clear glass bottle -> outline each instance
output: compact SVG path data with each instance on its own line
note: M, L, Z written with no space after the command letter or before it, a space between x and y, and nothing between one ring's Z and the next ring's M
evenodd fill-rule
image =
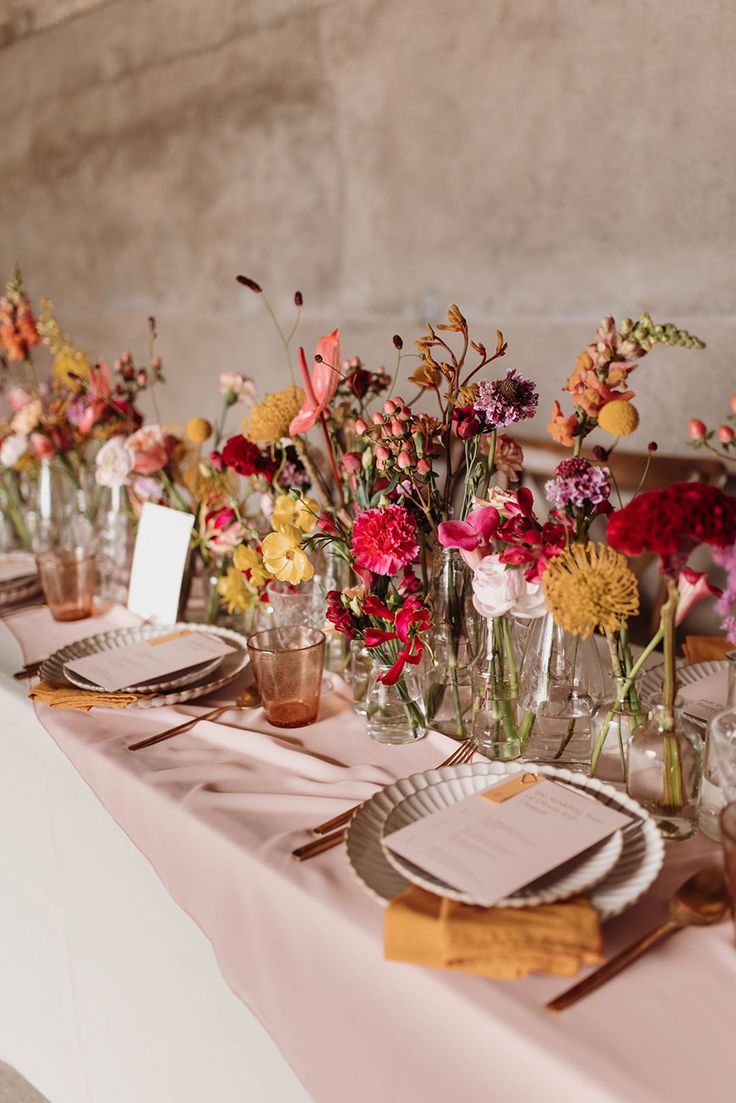
M591 724L594 705L603 696L603 673L600 652L593 638L582 640L559 627L549 614L534 621L528 632L523 668L521 706L524 711L534 715L533 728L524 755L530 760L578 768L589 768L591 760Z
M369 737L378 743L398 745L413 742L423 737L426 732L425 720L422 708L422 686L415 667L405 667L405 672L395 685L387 685L380 679L391 669L391 663L373 655L366 693L366 714Z
M367 712L367 693L372 667L371 652L358 640L351 640L349 647L349 661L347 671L347 679L353 693L355 711L360 715L366 716Z
M98 592L102 597L112 601L125 603L132 559L133 541L132 517L125 486L103 487L96 514Z
M662 704L657 704L651 710L648 718L632 732L628 747L628 769L627 792L645 808L655 819L663 836L669 839L687 839L695 832L702 772L703 742L697 730L683 715Z
M591 717L591 750L594 762L591 772L596 778L622 786L626 784L628 746L633 730L646 719L646 711L639 700L635 687L624 693L626 677L609 674L610 689L594 707ZM600 740L602 745L596 762L594 755Z
M721 842L720 816L725 803L718 771L717 755L713 745L718 736L718 732L714 730L714 724L719 722L724 712L733 711L736 707L736 650L725 655L728 663L727 676L727 692L725 708L709 721L706 735L703 770L703 776L698 813L698 826L701 832L713 842Z
M496 760L509 760L519 758L524 748L525 730L520 721L519 698L519 683L522 652L519 643L515 620L508 615L487 620L484 645L472 666L473 703L472 728L473 740L479 751L487 757Z
M429 636L431 659L428 664L425 692L425 707L428 727L452 737L464 740L471 724L473 704L472 665L482 645L483 621L472 604L472 572L456 549L439 548L437 552L429 592L429 598L433 616L433 626Z

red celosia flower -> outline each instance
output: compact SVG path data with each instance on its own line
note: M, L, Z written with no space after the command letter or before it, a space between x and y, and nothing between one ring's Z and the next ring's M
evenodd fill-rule
M380 575L393 575L417 559L419 552L416 523L410 512L403 506L396 504L380 508L367 509L357 516L354 523L352 538L352 550L355 563L360 567Z
M221 453L222 462L228 467L245 477L256 475L262 476L271 482L275 472L275 467L272 460L258 446L241 435L237 435L230 438L226 443Z
M715 487L701 483L687 482L648 491L638 495L623 508L612 513L609 519L607 537L610 545L630 557L650 552L660 555L662 572L676 579L694 548L703 543L722 548L736 541L736 501Z

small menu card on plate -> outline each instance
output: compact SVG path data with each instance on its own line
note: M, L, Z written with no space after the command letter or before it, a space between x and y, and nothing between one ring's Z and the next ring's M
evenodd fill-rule
M384 842L387 847L434 876L490 906L610 836L629 822L629 818L594 799L555 782L533 774L524 774L467 797L386 836Z
M65 667L107 691L113 692L187 670L229 653L234 649L220 638L202 633L183 631L126 646L97 653L67 663Z
M143 618L161 624L176 623L183 577L187 561L191 532L194 522L194 515L148 502L143 506L135 545L129 587L128 608Z
M728 670L724 668L716 672L679 689L678 694L685 703L685 713L703 721L707 722L718 712L726 706L728 695Z
M35 557L28 552L18 551L8 553L0 556L0 585L21 579L33 577L37 572Z

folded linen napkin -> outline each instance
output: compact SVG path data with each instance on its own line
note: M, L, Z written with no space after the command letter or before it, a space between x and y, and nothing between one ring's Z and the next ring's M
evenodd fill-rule
M690 635L685 638L683 646L686 662L692 664L707 661L716 661L724 659L727 653L735 649L733 644L724 636L702 636Z
M63 686L56 686L44 681L40 681L27 692L29 698L40 703L49 704L51 708L74 709L87 712L94 707L113 708L124 708L140 700L143 695L128 693L114 693L86 691L69 685Z
M498 979L516 979L537 971L565 977L574 976L582 965L603 963L601 926L597 910L583 897L561 903L520 909L474 907L449 900L412 886L389 903L384 915L384 955L386 959L433 967L452 969Z

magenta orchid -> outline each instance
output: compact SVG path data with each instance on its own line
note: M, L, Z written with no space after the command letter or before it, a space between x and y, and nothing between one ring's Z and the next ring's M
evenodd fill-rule
M484 557L491 553L493 544L500 522L500 512L494 506L482 506L469 512L465 521L443 521L438 528L438 539L443 548L459 550L462 557L471 568L475 569Z

